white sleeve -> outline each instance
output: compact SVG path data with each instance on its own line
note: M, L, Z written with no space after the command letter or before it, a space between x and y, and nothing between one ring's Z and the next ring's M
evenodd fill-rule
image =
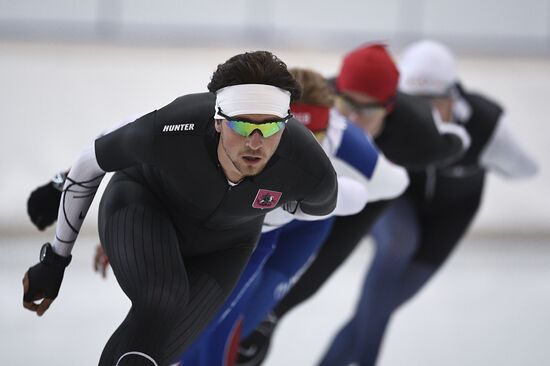
M407 172L403 167L396 165L391 162L382 154L380 154L370 180L368 183L369 198L369 202L395 198L401 195L409 185L409 178Z
M364 208L368 201L369 196L367 187L361 182L350 177L340 175L337 177L338 183L338 191L336 208L332 213L332 215L341 216L353 215L360 212Z
M434 123L440 134L452 134L456 136L461 140L463 147L464 151L468 149L471 143L471 139L468 133L465 128L461 126L451 122L446 122L442 120L440 115L436 108L432 108L432 112Z
M285 210L281 206L269 212L265 215L264 222L262 228L262 233L271 231L276 229L294 220L295 218L293 214Z
M370 179L346 162L336 157L331 158L335 170L339 176L347 176L364 185L368 194L368 202L372 202L380 200L395 198L401 195L409 185L409 178L405 168L394 164L387 159L380 151Z
M53 250L58 254L64 256L69 256L86 214L105 173L99 166L95 154L95 143L93 143L82 151L72 166L70 170L64 185L58 216L56 227L56 234L52 244Z
M91 145L82 150L80 154L70 169L65 182L62 195L61 200L56 227L56 235L52 242L52 246L55 252L64 256L69 256L86 214L105 173L98 165L95 154L95 140ZM122 120L100 133L96 139L101 137L136 120L140 116L132 116Z
M537 163L520 147L509 127L507 120L503 113L489 141L482 152L480 158L480 164L487 169L494 171L500 175L507 178L523 178L533 176L537 173L538 169Z

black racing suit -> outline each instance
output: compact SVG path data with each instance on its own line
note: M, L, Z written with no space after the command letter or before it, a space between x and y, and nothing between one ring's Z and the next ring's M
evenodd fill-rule
M99 235L119 284L132 301L132 306L126 318L107 343L100 361L100 365L114 365L122 357L119 365L136 364L151 365L151 361L138 353L144 353L161 365L168 364L185 349L216 312L232 289L258 240L265 213L288 202L297 201L302 211L312 215L326 215L335 208L337 190L336 175L329 160L311 133L293 118L288 122L278 147L263 171L232 186L228 182L217 159L218 135L213 128L214 94L204 93L180 97L170 104L96 140L95 151L99 166L106 171L117 171L107 187L101 201L99 213Z

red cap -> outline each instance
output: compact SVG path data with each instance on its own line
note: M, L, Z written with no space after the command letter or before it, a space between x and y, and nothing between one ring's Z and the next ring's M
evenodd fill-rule
M353 91L367 94L380 102L385 102L392 98L396 95L399 73L395 64L388 53L385 46L381 44L372 44L360 47L347 54L344 58L340 72L337 79L337 89L340 91Z

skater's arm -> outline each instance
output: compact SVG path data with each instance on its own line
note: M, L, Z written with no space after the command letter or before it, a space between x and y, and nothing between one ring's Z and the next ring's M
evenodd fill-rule
M532 159L520 145L517 140L515 134L511 131L507 117L502 114L489 141L482 152L480 159L481 165L488 169L493 171L506 178L524 178L533 176L537 173L538 169L537 163Z
M49 307L58 294L66 267L71 261L71 251L87 212L102 179L107 171L119 170L141 162L147 163L146 154L151 154L152 145L150 141L153 135L150 131L151 126L150 115L144 117L139 125L133 124L118 129L102 137L85 148L76 159L67 177L63 190L59 210L55 237L51 245L47 243L43 246L39 263L31 267L25 274L23 280L24 293L23 300L23 306L41 316Z
M48 182L38 187L32 191L27 201L27 212L33 224L41 231L55 223L58 215L60 201L63 189L69 170L65 170L58 173ZM122 120L104 131L97 136L98 138L123 126L135 120L138 116L134 116Z

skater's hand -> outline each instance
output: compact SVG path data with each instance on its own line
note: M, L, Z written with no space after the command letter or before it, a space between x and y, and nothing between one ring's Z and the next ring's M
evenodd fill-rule
M38 316L42 316L45 312L50 306L54 299L45 298L44 293L39 293L31 294L29 291L29 283L28 272L26 272L23 279L24 294L23 307L31 311L36 312ZM39 300L43 298L42 302L38 303L34 302Z
M103 278L106 278L107 271L109 267L109 260L102 247L101 244L97 244L94 259L94 269L96 272L100 272Z
M57 217L62 193L61 189L63 185L63 180L67 173L58 173L54 179L32 191L27 201L27 212L33 224L41 231L51 225L56 221Z
M65 257L59 255L53 252L50 244L46 242L41 251L40 262L32 267L26 272L22 281L24 293L23 300L23 307L31 311L36 312L38 316L42 316L48 309L57 296L62 282L65 268L71 262L71 256Z

